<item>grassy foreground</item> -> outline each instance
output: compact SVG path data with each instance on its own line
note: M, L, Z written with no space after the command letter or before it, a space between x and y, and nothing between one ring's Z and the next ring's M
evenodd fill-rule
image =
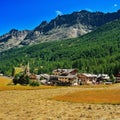
M61 101L72 102L88 103L103 104L120 104L120 89L116 88L112 89L102 89L96 90L98 89L88 90L84 90L71 93L69 93L65 95L59 96L55 96L53 99Z
M48 89L57 88L54 86L41 86L43 85L36 87L28 86L14 85L8 85L12 83L12 79L10 78L4 77L0 77L0 91L11 90L31 90L44 89Z
M119 87L115 87L115 85L109 86L104 85L101 85L97 86L79 86L75 88L78 88L78 91L72 93L68 93L64 95L61 96L61 95L56 96L53 98L54 100L70 102L88 103L92 103L99 104L97 103L104 104L102 103L107 104L120 104L120 89ZM11 90L31 90L48 89L59 88L61 87L53 86L43 86L33 87L29 86L13 85L9 85L12 81L12 79L5 77L0 77L0 91ZM113 88L111 87L114 86ZM71 88L73 88L72 86Z
M41 86L37 87L27 86L16 85L14 86L0 86L0 91L13 90L33 90L46 89L53 89L57 87L52 86Z
M3 86L5 86L12 82L12 79L6 77L0 76L0 87Z

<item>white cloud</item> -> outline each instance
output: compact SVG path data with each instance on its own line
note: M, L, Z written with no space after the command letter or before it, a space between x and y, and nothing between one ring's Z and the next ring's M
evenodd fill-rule
M60 15L64 14L60 11L58 9L56 12L57 17L59 15Z
M89 8L86 8L84 9L90 12L93 12L93 10Z
M114 7L117 7L118 5L119 4L114 4Z

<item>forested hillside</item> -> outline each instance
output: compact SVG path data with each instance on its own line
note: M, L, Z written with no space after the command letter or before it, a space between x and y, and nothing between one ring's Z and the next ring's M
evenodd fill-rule
M12 74L12 70L15 66L19 66L26 65L29 60L31 71L32 72L39 74L37 73L50 73L53 69L60 68L78 68L79 72L100 73L117 74L120 70L120 20L116 20L114 21L106 24L100 27L94 31L83 36L78 38L61 41L48 42L39 44L33 46L29 46L17 49L12 49L8 51L0 53L0 72L2 72L7 75L11 75Z

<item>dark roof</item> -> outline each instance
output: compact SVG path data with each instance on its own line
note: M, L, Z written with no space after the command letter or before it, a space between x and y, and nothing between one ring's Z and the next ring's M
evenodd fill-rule
M77 76L75 75L70 75L66 76L60 76L57 78L75 78Z

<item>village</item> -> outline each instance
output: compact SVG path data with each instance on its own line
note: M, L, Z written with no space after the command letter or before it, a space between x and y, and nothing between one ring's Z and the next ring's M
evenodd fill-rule
M25 73L32 81L36 81L43 85L52 85L65 86L69 86L86 85L94 85L105 84L107 85L115 83L120 83L120 73L115 76L111 76L114 78L112 78L107 74L101 74L95 75L97 74L83 73L79 73L77 69L56 69L52 71L52 74L39 74L39 75L32 73L30 73L30 68L29 63L24 67L15 67L14 69L14 73L13 77L14 76L20 73Z

